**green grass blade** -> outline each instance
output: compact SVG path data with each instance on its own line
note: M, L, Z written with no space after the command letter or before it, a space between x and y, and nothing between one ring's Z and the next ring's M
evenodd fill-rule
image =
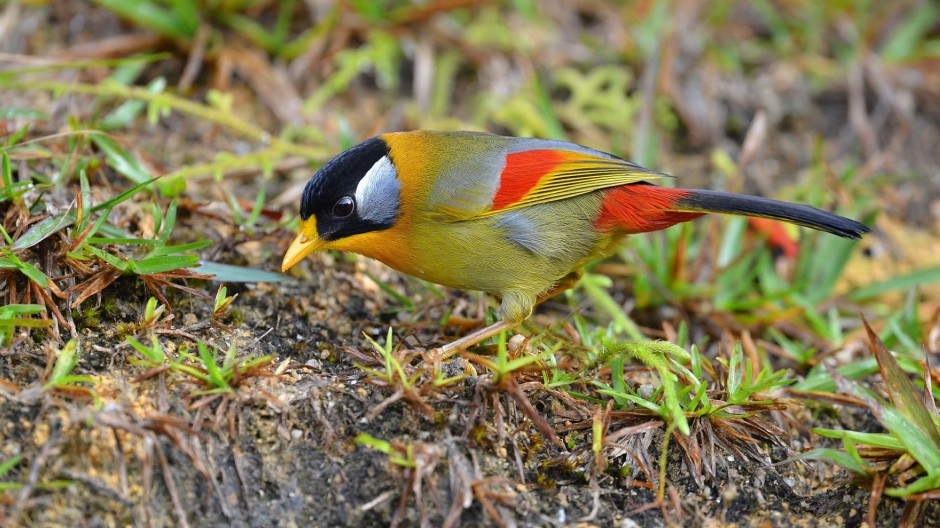
M940 474L928 474L902 488L889 488L885 489L885 494L889 496L898 497L903 497L935 490L940 489Z
M136 157L121 146L110 137L98 134L91 135L92 142L104 153L108 163L114 170L130 179L135 184L146 182L151 179L150 173L144 168Z
M190 268L195 267L198 263L198 256L192 255L168 255L148 258L135 262L134 269L135 273L143 275L166 272L184 268Z
M165 246L156 248L149 254L153 257L167 256L190 251L196 251L212 245L213 242L209 240L204 240L191 243L172 246Z
M392 297L407 310L410 311L414 310L416 307L415 303L407 296L400 293L385 282L376 277L368 271L364 271L365 275L373 281L384 292Z
M940 474L940 446L938 446L936 426L932 424L931 428L926 430L903 414L903 412L885 405L881 410L881 420L885 427L895 435L903 444L912 457L919 462L926 472L930 474Z
M3 247L0 250L15 267L24 275L32 281L43 288L47 288L49 284L49 280L46 274L31 264L21 260L17 257L7 248Z
M213 280L223 282L282 282L290 279L290 277L280 273L232 265L203 261L199 261L199 272L214 275Z
M162 35L175 38L188 39L195 35L197 24L192 19L192 10L187 10L183 14L172 8L165 8L155 2L147 0L93 0L98 4L125 19L132 21L135 25L152 30Z
M17 454L6 460L0 464L0 478L4 475L11 469L17 465L23 458L23 454Z
M829 438L848 439L855 443L878 448L896 450L904 450L904 445L900 440L891 434L881 433L868 433L849 430L837 429L813 428L813 432L822 436Z
M89 237L85 239L88 244L105 245L109 244L122 245L138 245L147 246L154 245L159 241L150 239L144 239L128 237Z
M896 276L886 280L855 290L848 294L848 298L854 302L861 302L875 298L889 292L897 290L906 290L918 286L930 283L940 282L940 266L936 266L913 271L904 275Z
M201 363L205 367L210 384L218 389L222 389L227 392L231 392L232 388L230 387L226 378L221 370L217 365L215 356L204 343L200 342L198 345Z
M29 315L41 313L45 311L45 306L34 304L11 304L0 308L0 318L4 318L19 315Z
M11 247L15 251L30 248L44 240L53 234L73 224L76 219L76 212L73 208L65 212L45 219L27 230L23 235L19 237Z
M812 460L829 462L854 473L863 476L868 475L868 468L862 466L849 454L835 449L827 448L818 448L799 455L795 457L795 460Z
M896 410L902 416L922 434L923 438L918 435L916 439L918 443L923 443L922 447L929 446L936 456L931 458L931 462L937 464L933 466L940 472L940 435L921 394L890 352L869 325L865 322L866 329L871 349L878 362L882 377L894 408L884 407L883 411L885 419ZM897 427L905 427L905 422L893 421ZM889 424L885 423L886 427L891 428ZM906 439L901 436L902 442Z

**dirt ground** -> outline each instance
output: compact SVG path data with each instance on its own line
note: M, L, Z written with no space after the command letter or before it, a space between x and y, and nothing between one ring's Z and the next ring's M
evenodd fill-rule
M98 393L107 403L95 413L86 402L31 400L25 394L0 400L4 448L29 454L46 479L63 479L79 483L60 491L33 490L26 501L13 500L6 515L20 525L40 526L182 525L181 513L192 526L386 526L392 521L405 486L414 485L384 454L353 445L357 433L413 444L425 466L420 481L421 507L431 525L440 525L449 514L467 526L492 524L476 500L463 510L470 486L484 486L504 502L493 505L505 525L556 526L575 524L603 526L666 526L662 510L656 507L633 513L656 500L654 493L610 471L598 481L599 509L591 516L594 492L585 474L590 460L582 450L569 451L549 445L518 411L504 411L505 435L495 431L494 405L512 408L507 398L481 395L473 377L434 407L434 419L428 419L399 402L369 421L366 417L389 393L367 384L342 347L359 346L358 333L381 334L386 324L373 316L381 311L353 264L323 266L314 261L309 265L319 276L314 280L246 287L239 292L239 309L246 322L230 333L216 329L184 330L209 343L234 343L243 355L291 358L293 367L279 378L261 380L224 405L217 401L194 408L191 385L168 383L161 377L135 382L136 369L123 358L121 341L109 332L82 332L96 345L80 369L99 379ZM667 476L682 510L670 512L671 522L687 525L769 526L858 526L864 520L870 494L847 481L843 473L824 466L817 471L798 463L766 466L725 454L714 478L701 488L691 478L678 451L670 453ZM3 354L0 375L29 387L46 361L38 347L34 353ZM857 429L868 418L862 411L793 409L793 420L809 421L814 413L830 414L814 424L838 423ZM118 300L118 310L128 322L138 318L137 310L144 302L144 293L128 279L130 297ZM886 498L879 509L879 525L897 524L904 502ZM653 430L635 440L658 460L662 430ZM422 514L411 498L405 510L404 525L419 524ZM560 404L548 394L531 394L538 409ZM923 526L940 522L940 510L933 503ZM768 450L768 459L778 463L790 456L784 450ZM631 464L624 454L610 464ZM181 505L174 506L169 486Z
M229 294L238 293L229 317L213 320L211 301L169 289L173 315L154 326L169 353L200 341L224 351L234 346L239 358L276 357L268 373L245 381L233 395L196 394L197 385L168 372L149 372L130 361L127 326L140 321L150 293L135 277L124 277L81 308L103 307L93 321L74 313L84 353L75 373L93 377L100 405L74 394L48 394L40 391L51 340L39 331L13 347L0 349L0 384L0 461L19 453L25 462L0 480L26 483L0 495L0 524L11 526L311 526L461 525L466 526L863 526L866 521L871 492L831 465L786 461L821 438L809 435L809 426L881 431L868 410L796 401L767 419L787 431L786 449L762 440L760 449L768 464L721 451L713 476L699 486L674 441L668 445L666 506L657 505L653 479L641 469L650 460L657 469L663 443L662 426L632 436L596 481L592 483L591 423L566 398L551 390L527 390L528 397L567 444L552 446L507 393L490 390L489 377L478 371L429 401L429 414L401 400L379 409L392 392L371 382L360 365L369 357L364 333L381 343L390 325L404 349L425 350L453 339L459 329L435 324L447 315L478 320L490 301L484 295L440 289L441 298L376 262L325 253L305 260L284 283L228 283ZM890 143L894 168L932 176L899 182L880 196L884 216L849 268L847 284L936 263L940 191L940 161L933 147L940 136L940 97L934 92L918 100L913 125L923 132L900 144ZM789 183L780 167L806 167L819 137L826 152L845 153L848 89L811 93L787 82L785 66L731 81L730 94L777 79L776 98L793 102L750 165L744 191L765 192ZM126 23L78 1L17 7L18 30L0 38L7 61L15 54L57 58L88 40L130 33ZM154 126L143 122L122 134L162 167L175 168L248 146L189 116L173 115ZM179 241L203 238L238 240L213 251L213 260L275 271L292 233L276 227L255 238L239 235L235 226L196 212L180 219ZM80 114L94 97L0 89L0 107L41 108L50 114L31 135L56 133L66 115ZM251 170L224 183L249 202L264 185L273 210L294 211L297 190L312 172L304 167L263 178ZM694 146L688 135L676 134L661 149L662 164L692 185L711 186L709 148ZM275 119L243 84L231 85L240 115L266 129ZM361 433L413 449L414 469L393 463L387 454L354 443ZM534 316L531 326L560 328L574 308L565 303L547 303ZM906 503L884 496L878 508L878 526L897 526ZM209 178L189 182L192 202L222 202ZM651 327L678 320L675 311L664 308L631 315ZM413 311L380 289L369 274L414 300ZM929 502L920 525L940 527L940 504ZM181 69L183 59L174 59L146 74L151 78ZM357 131L373 114L371 101L349 120ZM218 283L194 280L190 285L215 296ZM722 138L712 145L737 150L740 138ZM707 321L693 317L695 333L710 334ZM457 359L444 368L460 374L467 366ZM629 296L622 281L614 281L618 300ZM79 13L85 13L80 31L67 25ZM635 425L626 418L617 418L609 430ZM923 240L899 252L904 240ZM870 92L871 106L878 107L878 93ZM8 16L16 2L0 6ZM392 117L378 128L400 124Z

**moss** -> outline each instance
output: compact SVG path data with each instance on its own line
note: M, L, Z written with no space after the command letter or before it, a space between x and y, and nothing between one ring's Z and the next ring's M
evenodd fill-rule
M78 327L83 328L87 328L95 330L99 329L101 325L101 321L100 316L102 311L102 307L92 307L88 308L78 308L71 310L71 316Z

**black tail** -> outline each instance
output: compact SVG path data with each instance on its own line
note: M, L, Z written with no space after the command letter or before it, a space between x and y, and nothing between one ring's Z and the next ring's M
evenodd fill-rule
M858 239L864 234L870 232L870 228L859 222L806 205L791 203L759 197L707 190L687 190L690 194L678 200L676 210L684 212L718 213L775 219L831 233L845 238Z

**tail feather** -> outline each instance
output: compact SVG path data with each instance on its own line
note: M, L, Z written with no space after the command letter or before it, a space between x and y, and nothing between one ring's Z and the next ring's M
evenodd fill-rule
M706 190L673 189L645 183L620 186L609 189L602 194L602 209L596 220L596 228L601 229L617 228L629 233L638 233L659 230L678 223L689 221L709 213L715 213L774 219L827 232L846 238L857 239L871 230L862 223L806 205L791 203L753 196Z
M859 222L822 210L807 205L790 203L766 198L706 190L693 190L675 201L675 210L679 212L708 213L717 213L775 219L831 233L848 239L858 239L864 234L870 232L870 228Z

